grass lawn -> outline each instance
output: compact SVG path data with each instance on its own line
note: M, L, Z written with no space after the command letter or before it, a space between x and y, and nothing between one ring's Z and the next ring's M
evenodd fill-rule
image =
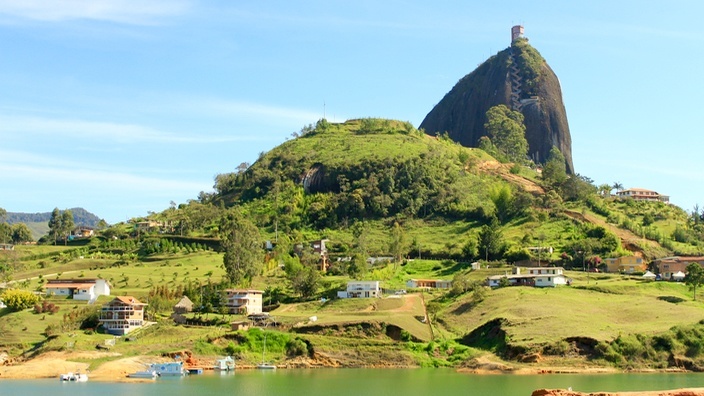
M489 291L484 301L472 307L469 296L450 304L443 312L443 317L450 328L461 336L495 318L506 318L510 324L506 330L512 342L522 344L553 342L569 337L583 336L601 340L610 340L621 334L641 333L650 334L664 331L676 325L694 323L704 318L703 303L691 301L691 293L684 285L660 282L645 282L614 277L605 279L592 279L589 285L575 281L575 286L554 288L508 287Z
M419 339L430 340L430 331L428 325L421 322L418 318L424 317L425 311L420 296L415 294L390 297L379 299L337 299L324 302L313 302L285 305L272 312L277 319L290 324L307 324L324 325L365 321L377 321L395 325L407 331ZM314 322L310 322L309 318L314 316L318 319Z

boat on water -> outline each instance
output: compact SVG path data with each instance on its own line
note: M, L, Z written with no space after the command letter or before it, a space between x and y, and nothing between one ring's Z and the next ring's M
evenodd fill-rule
M149 365L148 371L155 371L160 377L175 376L185 376L188 372L184 367L182 361L175 361L177 362L157 363L153 363Z
M59 375L59 378L61 382L85 382L89 379L88 378L87 374L83 373L75 372L77 373L71 372L68 373Z
M216 360L216 362L213 368L217 371L233 371L235 368L235 363L234 359L230 356L224 357L226 358Z
M256 365L256 369L265 370L275 370L276 366L275 365L265 361L266 345L266 333L264 333L262 359L261 363Z
M152 370L146 370L144 371L140 371L133 373L128 374L129 379L130 378L140 378L151 379L155 379L160 376L159 375L156 371Z

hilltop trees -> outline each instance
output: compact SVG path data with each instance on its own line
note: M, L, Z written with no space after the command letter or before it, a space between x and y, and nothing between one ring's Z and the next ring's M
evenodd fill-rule
M64 239L65 246L67 243L68 238L75 226L73 214L71 210L64 210L61 216L60 227L60 232Z
M220 237L222 246L225 251L223 262L226 272L228 280L233 284L240 286L246 286L250 284L252 278L261 272L263 265L263 258L261 237L257 228L252 222L245 218L238 208L234 208L227 212L222 218L220 222Z
M502 104L490 108L486 114L487 122L483 125L493 144L505 160L517 163L523 163L526 161L528 149L528 143L525 136L525 131L524 118L522 113L510 109L506 106Z
M4 208L0 208L0 242L5 243L10 236L11 231L10 230L9 225L5 223L7 212Z
M60 211L58 208L54 208L51 215L48 225L49 225L49 237L53 239L55 245L59 238L63 238L66 245L67 243L68 237L75 226L73 212L69 210Z

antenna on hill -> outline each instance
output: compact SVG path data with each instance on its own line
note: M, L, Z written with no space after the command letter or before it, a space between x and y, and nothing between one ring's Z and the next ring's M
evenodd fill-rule
M326 119L326 104L324 100L324 114L323 118Z

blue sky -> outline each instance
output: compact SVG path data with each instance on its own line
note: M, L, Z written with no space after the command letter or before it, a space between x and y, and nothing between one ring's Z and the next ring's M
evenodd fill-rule
M509 46L511 25L522 24L531 44L541 52L560 79L572 136L575 171L590 177L598 184L620 182L626 187L642 187L670 195L671 201L690 212L695 204L704 205L704 173L700 164L702 99L704 84L704 36L699 28L704 3L693 1L592 1L577 5L562 1L469 2L461 1L308 1L298 5L291 1L97 0L1 0L0 13L0 207L12 212L41 212L80 206L113 223L167 208L170 202L182 203L212 189L215 174L233 171L240 162L254 162L260 152L268 151L323 115L336 122L358 117L382 117L409 121L416 126L453 85L488 57Z

